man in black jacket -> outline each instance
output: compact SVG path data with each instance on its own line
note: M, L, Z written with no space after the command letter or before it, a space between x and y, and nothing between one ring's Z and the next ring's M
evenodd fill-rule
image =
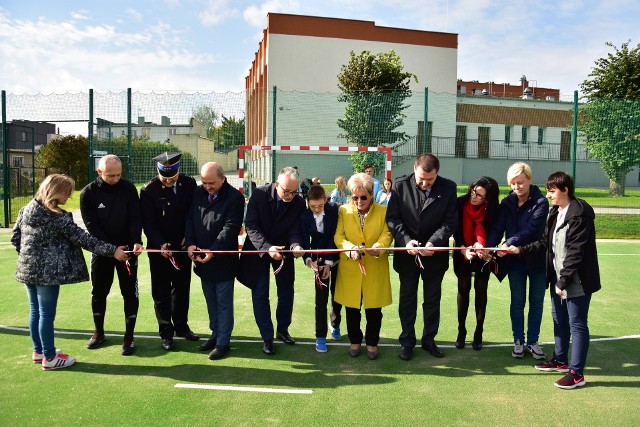
M455 182L438 175L440 165L437 157L431 154L421 154L415 161L413 174L402 176L396 179L393 188L393 193L387 208L387 224L394 238L396 247L449 247L449 239L456 229L458 224L456 204L457 195ZM449 254L447 250L439 252L422 249L395 253L393 263L395 271L399 273L400 285L399 314L402 330L399 340L401 346L400 359L409 360L416 342L415 326L417 307L417 294L419 278L422 277L424 298L423 307L424 325L421 342L422 347L435 357L444 357L435 343L435 337L438 331L440 316L441 284L445 273L448 268Z
M194 191L197 185L194 179L179 172L181 153L164 153L153 159L157 164L158 175L140 190L140 200L143 229L147 237L147 249L161 249L162 253L148 252L151 277L151 287L155 312L159 327L159 334L162 339L162 348L169 350L174 348L174 334L191 341L196 341L200 338L192 332L188 325L188 317L191 276L191 261L186 252L182 252L185 248L184 242L185 219L189 209Z
M209 359L214 360L224 357L230 350L230 339L234 324L233 301L234 280L238 263L238 254L217 254L209 252L202 253L198 251L238 251L238 237L242 224L244 209L244 196L227 182L222 167L214 162L204 163L201 169L202 185L196 188L186 221L185 234L185 242L190 256L194 262L196 274L200 277L209 315L209 325L212 332L209 340L199 347L203 351L210 350Z
M99 161L96 180L84 187L80 195L80 207L83 220L90 234L102 240L117 246L125 246L137 255L142 248L140 211L138 193L133 184L121 178L123 165L117 156L111 154L102 157ZM137 270L138 265L136 255L125 262L120 262L111 257L104 257L93 254L91 262L92 301L92 309L95 328L93 336L87 343L87 348L94 349L105 341L104 328L104 318L106 310L106 300L112 286L114 275L114 268L117 273L121 292L124 300L125 330L122 355L131 355L134 351L134 332L139 304L138 295Z
M286 167L281 170L276 183L258 187L252 193L247 208L245 223L247 238L244 244L243 250L258 250L266 252L259 255L242 253L240 257L240 266L238 270L238 281L252 289L252 296L254 315L263 340L263 353L270 355L275 354L273 343L274 332L269 301L269 266L278 271L275 278L277 288L278 302L276 311L277 331L276 337L287 344L296 344L288 330L291 323L293 307L295 271L293 258L301 256L304 252L301 246L302 240L298 216L305 210L305 202L298 192L300 177L296 168ZM283 249L294 250L292 254L278 252Z

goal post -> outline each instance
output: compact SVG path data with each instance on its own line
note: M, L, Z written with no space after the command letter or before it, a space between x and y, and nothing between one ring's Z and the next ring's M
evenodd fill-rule
M238 175L241 185L240 189L248 198L251 193L252 186L258 186L275 180L280 169L286 166L294 166L298 168L302 180L318 177L323 185L328 189L333 189L335 177L342 176L348 179L353 173L362 171L354 171L351 155L355 153L378 153L383 160L384 170L375 170L375 176L381 180L385 178L391 179L392 147L340 146L294 145L280 145L276 146L264 145L241 145L238 151Z

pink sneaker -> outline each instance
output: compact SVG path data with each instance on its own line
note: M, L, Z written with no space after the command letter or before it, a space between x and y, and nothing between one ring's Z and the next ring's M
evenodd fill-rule
M34 351L32 355L32 359L34 364L41 364L44 357L42 353L37 353L39 352ZM60 353L61 351L60 349L56 349L56 354Z
M76 363L76 359L68 356L59 351L53 359L49 360L45 358L42 359L42 370L52 370L65 368L71 366Z
M567 373L571 370L568 364L563 362L559 362L554 359L546 362L537 363L534 367L540 371L551 372L558 372Z

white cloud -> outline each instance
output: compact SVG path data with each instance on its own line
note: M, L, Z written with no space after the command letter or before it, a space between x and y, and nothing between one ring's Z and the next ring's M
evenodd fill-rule
M141 22L143 17L143 15L139 12L132 8L127 8L126 12L133 20L137 22Z
M238 14L238 10L230 6L228 0L208 0L206 9L199 16L201 23L206 26L215 26Z
M266 21L268 13L296 13L300 11L300 2L297 0L268 0L258 6L251 6L246 8L243 13L244 20L250 25L257 28L266 28Z
M75 20L88 20L89 18L89 11L82 9L84 10L72 11L71 13L71 17Z

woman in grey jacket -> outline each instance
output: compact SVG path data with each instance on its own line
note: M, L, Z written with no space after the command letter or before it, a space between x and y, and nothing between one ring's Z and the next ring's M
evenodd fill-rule
M555 172L549 176L546 182L547 196L553 206L548 216L544 236L536 242L521 247L511 246L508 251L513 254L521 254L526 257L534 253L546 252L547 283L551 285L552 316L554 324L555 347L553 357L550 361L538 363L535 368L542 371L566 373L566 376L555 382L556 386L565 389L572 389L586 384L583 373L586 361L590 338L587 319L592 294L601 288L596 246L594 221L595 215L590 205L583 200L575 198L573 178L564 172ZM573 339L570 361L568 357L571 336Z
M59 285L87 281L89 277L81 247L103 256L112 256L121 261L125 261L129 258L121 249L97 239L87 233L74 223L71 214L58 207L66 203L74 188L75 182L65 175L53 174L46 177L40 186L34 199L21 209L14 227L11 241L19 253L16 272L16 280L25 284L30 303L29 327L34 349L32 357L34 363L41 363L43 371L68 367L75 363L75 359L57 351L54 344L54 322L59 292Z

